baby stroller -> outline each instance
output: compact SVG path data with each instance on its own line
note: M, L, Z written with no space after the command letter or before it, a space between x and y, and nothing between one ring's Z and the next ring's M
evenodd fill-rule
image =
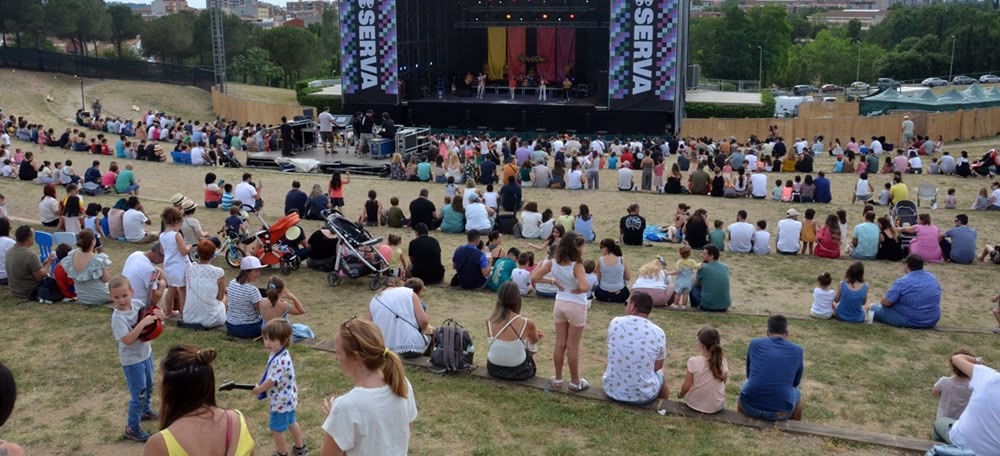
M229 168L241 168L242 166L239 160L235 155L231 148L225 148L219 150L219 161L224 167Z
M912 201L906 200L897 202L893 209L892 216L894 226L899 227L912 226L917 224L918 212L918 205ZM900 247L907 252L910 243L915 236L914 234L900 233Z
M975 172L974 175L994 177L994 174L990 167L995 167L1000 171L1000 153L995 149L991 149L984 154L982 158L971 165L971 170Z
M377 246L383 239L373 237L362 227L342 215L338 210L326 210L324 214L327 229L336 234L340 241L338 251L333 270L328 273L328 282L331 287L337 287L344 276L355 279L365 275L374 274L369 283L370 290L377 290L385 284L385 276L389 268L388 262L379 251Z
M270 226L264 225L261 230L254 234L254 238L260 243L254 247L254 255L258 257L264 266L278 266L282 274L289 275L291 271L299 269L302 261L295 248L291 248L281 242L286 238L286 234L296 229L298 234L301 235L301 229L296 225L300 222L298 214L294 212L283 217ZM299 238L297 234L294 239L288 239L293 241Z

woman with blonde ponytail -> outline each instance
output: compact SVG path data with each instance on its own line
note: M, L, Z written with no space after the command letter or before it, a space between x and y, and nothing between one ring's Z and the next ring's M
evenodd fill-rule
M405 376L403 365L398 355L386 347L380 329L372 323L355 317L341 324L335 340L337 362L342 372L350 379L355 387L342 396L324 400L323 409L329 415L323 425L324 435L321 456L378 454L388 456L407 455L412 423L418 416L411 384Z
M720 334L715 328L704 327L698 332L697 337L699 343L700 355L689 358L685 380L678 395L678 399L685 399L685 404L692 409L704 413L717 413L723 409L725 402L725 385L728 375L728 366L720 342Z
M162 380L161 391L160 425L161 431L150 437L144 447L143 456L171 456L191 454L227 456L247 456L253 454L254 441L248 430L244 417L238 410L227 410L217 406L215 394L216 388L212 364L218 353L210 348L203 349L190 345L179 345L170 348L163 361L160 372Z

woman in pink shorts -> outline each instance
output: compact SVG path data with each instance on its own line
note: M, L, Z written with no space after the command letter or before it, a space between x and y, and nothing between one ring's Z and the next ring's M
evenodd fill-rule
M569 390L573 392L585 391L590 386L587 380L579 376L579 351L583 330L586 325L588 305L587 295L589 287L582 261L582 249L585 243L585 239L573 232L568 232L561 238L555 252L554 259L546 262L532 272L532 280L536 282L547 282L557 286L560 291L556 294L553 315L556 331L556 338L553 357L555 368L555 375L550 378L550 386L554 389L561 389L563 385L562 373L564 358L569 366L571 378ZM550 278L544 277L552 273Z

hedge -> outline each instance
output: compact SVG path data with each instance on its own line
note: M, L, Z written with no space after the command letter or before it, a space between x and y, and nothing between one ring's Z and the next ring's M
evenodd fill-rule
M318 111L322 110L324 106L329 106L332 112L339 113L342 109L342 97L334 95L321 95L316 92L322 91L322 88L310 88L298 83L296 85L296 97L299 104L305 106L312 106Z
M770 118L774 116L775 100L770 91L765 90L761 92L763 105L729 105L705 103L685 103L686 118Z

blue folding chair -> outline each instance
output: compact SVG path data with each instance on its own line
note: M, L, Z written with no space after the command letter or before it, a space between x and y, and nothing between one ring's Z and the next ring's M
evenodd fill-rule
M35 243L38 245L40 253L40 259L43 263L53 251L53 237L51 233L40 231L35 231ZM56 262L53 260L50 273L54 274Z

